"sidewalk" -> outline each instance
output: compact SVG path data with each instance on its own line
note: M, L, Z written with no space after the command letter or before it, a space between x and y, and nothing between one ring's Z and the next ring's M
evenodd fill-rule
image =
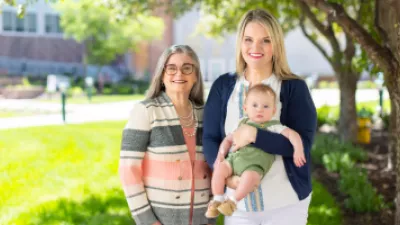
M101 121L124 120L128 118L130 111L135 101L125 101L123 102L106 103L100 104L95 104L67 105L68 112L66 114L66 124L73 124L91 122ZM61 110L61 106L57 108L49 103L45 103L50 105L44 106L46 105L40 105L40 110L49 109L55 109L54 114L46 115L27 116L23 117L0 118L0 129L19 128L37 126L56 125L60 125L64 124L62 117ZM30 104L28 99L25 103Z
M16 100L0 99L0 110L5 109L11 110L43 112L49 112L52 114L21 117L0 118L0 129L18 128L35 126L58 125L64 124L61 112L61 103L54 103L42 102L35 100ZM130 111L135 101L122 101L124 102L119 102L92 104L66 104L66 124L71 124L112 120L127 120ZM325 104L330 105L339 105L339 91L335 89L329 89L321 90L315 89L311 91L314 102L317 108ZM358 102L373 101L378 101L378 94L377 90L361 90L363 89L357 91L356 98ZM384 93L384 99L388 99L388 94L386 90Z

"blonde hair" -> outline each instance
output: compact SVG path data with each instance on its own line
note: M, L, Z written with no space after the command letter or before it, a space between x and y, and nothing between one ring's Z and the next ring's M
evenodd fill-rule
M249 95L250 97L250 94L255 93L269 94L270 95L273 97L275 103L276 98L276 94L274 90L268 85L262 84L258 84L253 86L247 91L246 98L247 100Z
M242 55L241 48L241 44L243 40L244 32L247 25L252 22L256 22L265 27L269 32L272 43L273 54L272 59L272 71L278 78L282 80L297 79L301 79L299 76L295 75L291 72L287 61L286 52L284 44L284 37L282 29L277 20L268 12L264 10L260 9L255 9L247 12L242 18L239 24L236 42L236 71L239 76L243 74L247 66Z
M190 57L194 62L195 71L197 76L197 81L193 86L190 93L189 98L191 101L197 105L204 105L204 95L202 74L201 73L199 60L197 55L191 47L187 45L173 45L164 51L158 60L154 75L150 86L148 91L146 95L146 99L151 99L159 96L161 92L165 91L165 87L162 82L164 74L164 69L165 65L169 59L173 54L185 54Z

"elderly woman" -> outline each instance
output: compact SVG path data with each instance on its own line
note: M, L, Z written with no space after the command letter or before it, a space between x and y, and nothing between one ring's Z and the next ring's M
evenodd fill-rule
M237 202L237 211L231 216L225 218L225 225L303 225L307 224L308 210L311 198L310 152L316 128L316 110L307 86L303 80L291 72L288 65L284 45L283 32L277 20L269 13L263 10L255 9L246 13L239 24L236 49L236 73L229 73L221 76L213 83L204 111L204 129L203 142L205 155L210 166L223 160L223 155L217 155L220 144L226 135L232 133L233 139L233 151L249 144L266 152L275 155L275 159L269 171L263 178L259 187L242 200ZM279 120L284 125L296 131L301 137L306 159L306 163L301 167L297 167L293 160L293 147L285 136L246 125L241 126L236 130L236 126L244 114L243 107L247 91L251 87L260 83L271 86L276 94L276 111L273 118ZM228 195L232 193L236 182L228 182Z
M188 45L175 45L164 51L159 60L152 82L145 100L135 104L123 132L119 170L121 180L130 210L137 225L187 225L212 224L214 220L208 220L204 215L210 195L210 170L205 160L202 149L202 119L204 99L202 78L200 70L199 60L196 54Z

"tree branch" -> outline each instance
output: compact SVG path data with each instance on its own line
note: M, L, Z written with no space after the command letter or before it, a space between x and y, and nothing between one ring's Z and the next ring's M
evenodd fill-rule
M318 49L322 54L328 61L328 62L332 63L331 59L332 60L322 46L307 33L304 22L304 15L302 15L300 19L300 27L303 33L306 37L308 39L312 42L314 46L318 48Z
M345 34L346 40L346 48L344 52L345 60L346 58L346 63L350 63L351 66L352 57L353 58L355 54L355 47L354 42L351 36L347 34Z
M386 72L393 71L396 67L392 60L391 54L390 50L379 45L365 29L347 14L341 5L335 3L331 3L324 0L301 0L309 5L317 8L332 16L332 19L336 22L343 28L345 32L357 41L365 50L373 62L377 64Z
M387 33L384 30L379 24L380 14L380 9L381 1L377 0L379 1L375 1L375 15L374 22L375 28L376 28L379 35L382 39L384 44L389 42L389 40Z
M298 2L299 6L304 14L308 18L309 18L312 23L317 29L322 34L326 37L331 44L334 52L336 53L340 53L341 52L339 43L336 38L333 29L331 25L327 26L323 25L317 18L313 12L311 11L310 7L301 0L295 0Z

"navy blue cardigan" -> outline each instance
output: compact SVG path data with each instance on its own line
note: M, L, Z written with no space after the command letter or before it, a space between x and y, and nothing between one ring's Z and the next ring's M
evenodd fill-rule
M317 124L316 113L316 109L307 86L303 80L298 79L296 80L283 80L281 88L280 99L282 106L280 120L282 124L287 126L298 132L302 139L307 162L303 167L297 168L293 162L293 147L287 138L282 135L270 132L262 129L258 129L255 143L253 145L271 154L282 155L286 171L289 179L300 200L306 198L310 193L312 189L311 183L310 156L310 152L313 142ZM204 109L203 126L203 149L208 165L212 168L218 152L219 146L225 136L225 123L228 100L235 86L237 77L236 73L228 73L221 76L213 83Z

